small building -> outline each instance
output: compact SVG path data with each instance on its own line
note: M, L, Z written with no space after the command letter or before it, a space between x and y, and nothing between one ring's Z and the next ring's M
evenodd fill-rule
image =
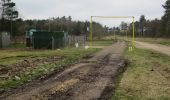
M27 32L26 33L26 43L27 47L33 47L35 49L55 49L63 47L67 44L66 41L67 43L67 39L66 39L68 35L68 33L67 32L59 31L50 32L48 31L43 31L31 30Z
M28 31L26 31L26 45L27 47L31 47L33 43L32 39L33 33L34 32L36 32L36 29L31 29Z
M10 34L7 32L1 32L0 35L0 48L8 47L9 46L11 42L10 38Z

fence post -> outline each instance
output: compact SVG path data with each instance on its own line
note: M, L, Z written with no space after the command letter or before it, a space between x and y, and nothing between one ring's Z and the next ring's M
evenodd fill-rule
M54 44L54 37L52 35L52 49L54 50L55 49Z
M33 35L30 39L32 43L32 49L35 49L35 45L34 40L35 39Z

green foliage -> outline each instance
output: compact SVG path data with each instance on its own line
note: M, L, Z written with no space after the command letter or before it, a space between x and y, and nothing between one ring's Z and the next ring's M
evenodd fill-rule
M146 25L146 20L144 15L141 15L139 22L140 22L140 32L143 36L144 34L144 28Z
M15 26L15 21L18 17L18 15L19 15L17 10L15 8L16 4L15 6L15 3L10 0L1 0L1 5L0 9L1 11L0 12L1 16L0 17L3 19L0 19L1 25L0 31L5 31L10 32L12 36L15 36L17 28L15 27L11 27L14 26Z
M26 45L23 43L15 43L13 44L12 44L8 47L11 48L17 49L26 48Z
M128 28L128 24L122 21L120 26L121 28L121 30L127 30Z
M165 2L165 6L164 4L163 6L165 10L165 13L163 17L162 18L162 32L163 32L165 36L170 36L170 0L168 0Z
M140 21L136 21L135 24L135 36L150 37L170 37L170 0L167 0L163 6L163 7L165 10L165 14L163 15L161 20L157 19L151 20L146 20L144 15L141 15L140 19L138 20ZM129 34L131 33L132 29L132 23L130 26Z
M165 10L166 14L170 13L170 0L168 0L165 2L165 6L164 4L163 6Z
M159 37L163 36L161 29L161 24L162 22L160 21L163 21L158 19L150 20L145 19L145 16L143 15L141 15L140 19L134 23L135 25L135 36L138 37ZM132 25L131 23L128 34L131 36L132 30Z
M63 16L64 17L59 18L61 17L47 19L43 20L25 20L22 24L18 26L19 28L28 30L32 28L34 29L41 30L59 31L63 31L67 32L72 35L85 35L89 36L89 31L87 31L87 27L91 26L90 25L90 22L86 21L85 22L83 21L73 21L71 17L72 16L67 17ZM94 36L99 36L107 31L105 31L105 27L103 27L100 23L94 22L93 25L94 31L93 29ZM20 32L24 33L24 30L20 31Z
M117 41L115 40L102 40L98 41L93 41L93 46L110 46L111 45L115 42Z
M87 27L91 26L90 25L90 22L86 21L73 21L71 17L72 16L67 17L63 16L63 17L59 18L61 17L47 19L39 20L28 20L18 19L14 21L13 22L13 36L18 36L25 35L25 31L29 30L30 29L44 30L57 31L63 31L67 32L71 35L85 35L89 36L89 31L87 31ZM99 37L99 38L106 34L103 33L107 33L106 28L107 27L103 27L100 23L94 22L93 25L94 30L93 31L94 36ZM4 29L10 31L10 20L5 20L5 23L7 24L3 25ZM0 27L0 31L2 31L2 28ZM1 18L0 21L1 22L2 22Z
M47 19L37 20L26 20L18 19L20 20L15 20L12 25L13 25L13 36L24 35L25 35L25 31L30 29L33 28L39 30L59 31L66 31L70 34L75 35L81 35L83 34L89 36L89 33L86 28L90 26L90 22L86 21L73 21L70 15L69 17L63 16L63 17L59 17ZM163 6L164 10L165 8L165 13L161 20L159 19L149 20L145 19L145 15L141 15L140 20L135 22L135 36L150 37L165 37L169 36L170 38L170 0L167 0ZM10 10L6 10L6 17L0 19L0 23L2 23L0 26L0 31L5 30L10 31L10 18L16 18L18 13L14 8L12 12L12 14ZM94 22L93 23L93 36L98 38L99 39L103 36L107 35L108 31L109 28L104 26L104 28L100 23ZM7 2L6 6L12 7L16 4L12 2L11 1L9 5ZM131 35L132 29L132 22L129 28L128 34ZM115 30L118 31L116 34L118 33L122 34L121 33L119 30L119 29L114 29L113 27L112 32L113 33L115 33ZM4 0L6 1L8 0Z

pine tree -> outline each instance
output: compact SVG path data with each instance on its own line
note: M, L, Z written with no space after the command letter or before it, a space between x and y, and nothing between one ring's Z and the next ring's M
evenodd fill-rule
M139 22L140 20L140 31L142 36L144 36L144 30L146 22L145 16L143 15L141 15Z
M162 31L167 37L167 35L170 36L170 0L167 0L165 3L165 5L163 5L164 10L165 8L165 13L163 17L162 18Z
M1 0L1 14L2 24L3 28L2 26L2 31L9 31L10 33L10 30L12 34L12 21L16 19L17 17L18 19L18 11L16 11L15 7L15 3L10 0Z

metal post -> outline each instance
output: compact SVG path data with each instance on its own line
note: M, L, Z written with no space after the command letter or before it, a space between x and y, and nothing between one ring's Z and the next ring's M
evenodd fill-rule
M90 47L92 47L93 43L92 44L93 40L93 35L92 30L93 32L92 27L92 17L91 15L90 26Z
M11 36L13 31L12 26L12 17L10 22L10 26L11 30L10 28Z
M128 33L126 29L125 31L126 37L126 42L128 40L128 36L127 33Z
M52 50L54 50L55 49L54 44L54 37L52 35Z
M114 40L116 40L116 33L114 29Z
M135 30L134 19L134 15L133 18L133 26L131 27L133 27L132 40L132 48L134 48L134 40Z
M5 27L5 21L4 16L5 8L6 7L2 6L2 31L6 30L5 29L4 25ZM6 4L5 3L5 0L2 0L2 5Z

